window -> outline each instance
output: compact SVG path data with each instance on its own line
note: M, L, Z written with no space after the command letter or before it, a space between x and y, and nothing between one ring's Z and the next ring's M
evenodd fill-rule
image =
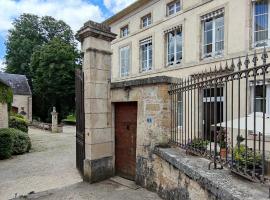
M147 15L143 17L142 16L141 23L142 28L148 27L148 26L152 24L152 21L151 14L149 14Z
M147 39L140 41L140 47L141 63L141 72L148 71L152 70L152 38L147 38Z
M125 37L128 36L129 32L129 30L128 26L124 26L126 27L121 28L121 34L120 32L121 37Z
M254 39L254 47L259 47L268 46L269 44L269 29L268 31L269 25L269 4L267 0L261 0L263 1L256 2L254 3L253 10L253 19L254 23L253 27L254 31L253 35Z
M221 10L209 15L208 14L206 18L202 20L203 28L203 53L202 58L213 57L219 56L223 55L224 47L224 13L220 14Z
M178 0L173 2L172 2L167 5L167 15L172 15L180 11L181 9L180 4L180 0Z
M182 127L183 125L183 95L181 92L178 96L178 126Z
M181 29L177 29L167 33L167 64L169 65L178 64L181 62L182 58L182 33Z
M124 77L129 75L130 67L130 48L131 47L127 46L120 49L120 67L121 77Z
M264 94L263 93L263 85L256 85L255 98L254 95L254 86L252 87L251 94L253 98L253 101L251 103L251 111L252 109L254 113L254 100L256 104L255 108L255 112L259 112L263 113L265 109L266 113L266 114L270 114L270 85L266 85L265 88L265 98L263 98Z

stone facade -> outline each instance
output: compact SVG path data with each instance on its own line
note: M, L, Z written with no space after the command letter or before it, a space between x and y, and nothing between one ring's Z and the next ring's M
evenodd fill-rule
M15 95L17 94L13 95L13 100L12 107L14 107L18 109L18 113L22 112L23 111L26 113L25 117L30 121L32 121L32 96L30 95ZM23 107L23 110L22 109Z
M8 126L8 108L7 104L0 103L0 128L7 128Z

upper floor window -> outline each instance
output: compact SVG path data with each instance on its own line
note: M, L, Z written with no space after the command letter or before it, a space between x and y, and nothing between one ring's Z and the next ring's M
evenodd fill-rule
M212 57L219 56L223 55L224 49L224 10L222 9L215 12L206 15L202 17L202 25L203 31L202 30L203 39L203 43L202 41L203 47L203 53L202 58Z
M168 4L167 7L167 15L172 15L180 11L181 10L180 1L181 0L178 0L174 1Z
M178 64L181 62L182 58L182 30L179 28L176 29L171 31L167 33L167 64L169 65Z
M147 27L152 24L152 19L151 14L149 14L147 15L143 17L142 16L141 23L142 28Z
M269 37L270 39L269 30L269 4L268 0L260 0L262 1L255 2L253 8L253 19L254 23L253 27L254 33L253 32L254 42L254 47L258 47L267 46L269 45Z
M141 41L140 42L140 56L141 70L142 72L147 71L153 70L152 69L152 37L145 39Z
M120 71L121 77L124 77L129 75L130 69L130 63L131 65L130 58L130 48L131 47L127 46L120 49Z
M126 26L121 28L120 33L121 37L125 37L128 36L129 32L129 28L128 25Z

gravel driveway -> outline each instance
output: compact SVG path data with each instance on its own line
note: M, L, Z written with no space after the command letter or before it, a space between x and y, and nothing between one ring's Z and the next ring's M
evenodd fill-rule
M32 191L36 192L68 186L83 181L77 171L75 164L75 127L64 127L64 133L58 134L53 134L49 132L31 128L29 131L29 135L32 141L32 148L31 152L23 155L17 156L7 160L0 161L0 200L4 200L12 198L16 196L27 194Z

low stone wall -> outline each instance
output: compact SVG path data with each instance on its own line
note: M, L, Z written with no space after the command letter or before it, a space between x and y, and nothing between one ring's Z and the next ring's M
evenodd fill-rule
M32 122L31 122L30 126L40 129L45 130L51 131L52 129L52 125L50 123L46 123L34 121ZM56 132L61 133L63 132L63 125L58 125L58 131Z
M137 157L137 172L136 183L152 191L156 192L164 199L172 200L176 199L185 200L250 200L257 199L264 200L268 199L268 188L259 184L252 183L236 176L230 173L229 169L217 170L208 170L209 161L203 158L186 155L182 150L169 148L169 149L156 148L153 155L149 158Z

